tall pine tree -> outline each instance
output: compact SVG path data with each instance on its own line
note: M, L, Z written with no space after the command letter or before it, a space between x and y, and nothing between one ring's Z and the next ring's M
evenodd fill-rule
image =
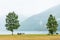
M50 34L52 34L56 33L58 25L56 20L54 16L51 15L53 14L51 14L48 19L47 26L47 28Z
M20 25L18 19L18 15L15 14L15 12L10 12L6 17L6 25L5 25L7 30L11 31L12 32L12 36L13 34L14 29L18 29Z

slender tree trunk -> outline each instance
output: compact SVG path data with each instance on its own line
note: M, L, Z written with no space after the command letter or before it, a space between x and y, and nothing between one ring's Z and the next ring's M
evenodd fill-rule
M12 30L12 34L13 36L13 32Z

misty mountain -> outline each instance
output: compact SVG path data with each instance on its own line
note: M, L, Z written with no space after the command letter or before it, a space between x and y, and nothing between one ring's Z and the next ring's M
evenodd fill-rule
M17 30L24 31L47 31L46 24L50 14L51 14L56 17L56 19L58 23L58 32L60 29L60 5L53 7L47 10L36 15L34 15L25 20L26 21L21 22L21 25L19 29Z

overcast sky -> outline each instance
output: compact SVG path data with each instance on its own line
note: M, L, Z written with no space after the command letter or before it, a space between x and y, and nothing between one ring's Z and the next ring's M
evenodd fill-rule
M24 20L29 17L33 15L35 15L48 9L52 7L60 4L60 0L0 0L0 17L4 15L7 15L8 13L13 11L17 14L18 14L22 21L23 20Z

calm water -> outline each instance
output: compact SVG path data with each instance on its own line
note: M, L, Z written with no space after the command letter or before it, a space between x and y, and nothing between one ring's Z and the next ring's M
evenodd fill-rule
M14 34L20 33L29 34L48 34L48 31L14 31ZM11 32L7 31L9 32L0 32L0 34L11 34ZM60 31L56 32L60 34Z
M30 34L48 34L50 32L46 31L20 31L17 33L21 33ZM56 32L60 34L60 31L58 31ZM16 32L15 31L15 33L16 33Z

